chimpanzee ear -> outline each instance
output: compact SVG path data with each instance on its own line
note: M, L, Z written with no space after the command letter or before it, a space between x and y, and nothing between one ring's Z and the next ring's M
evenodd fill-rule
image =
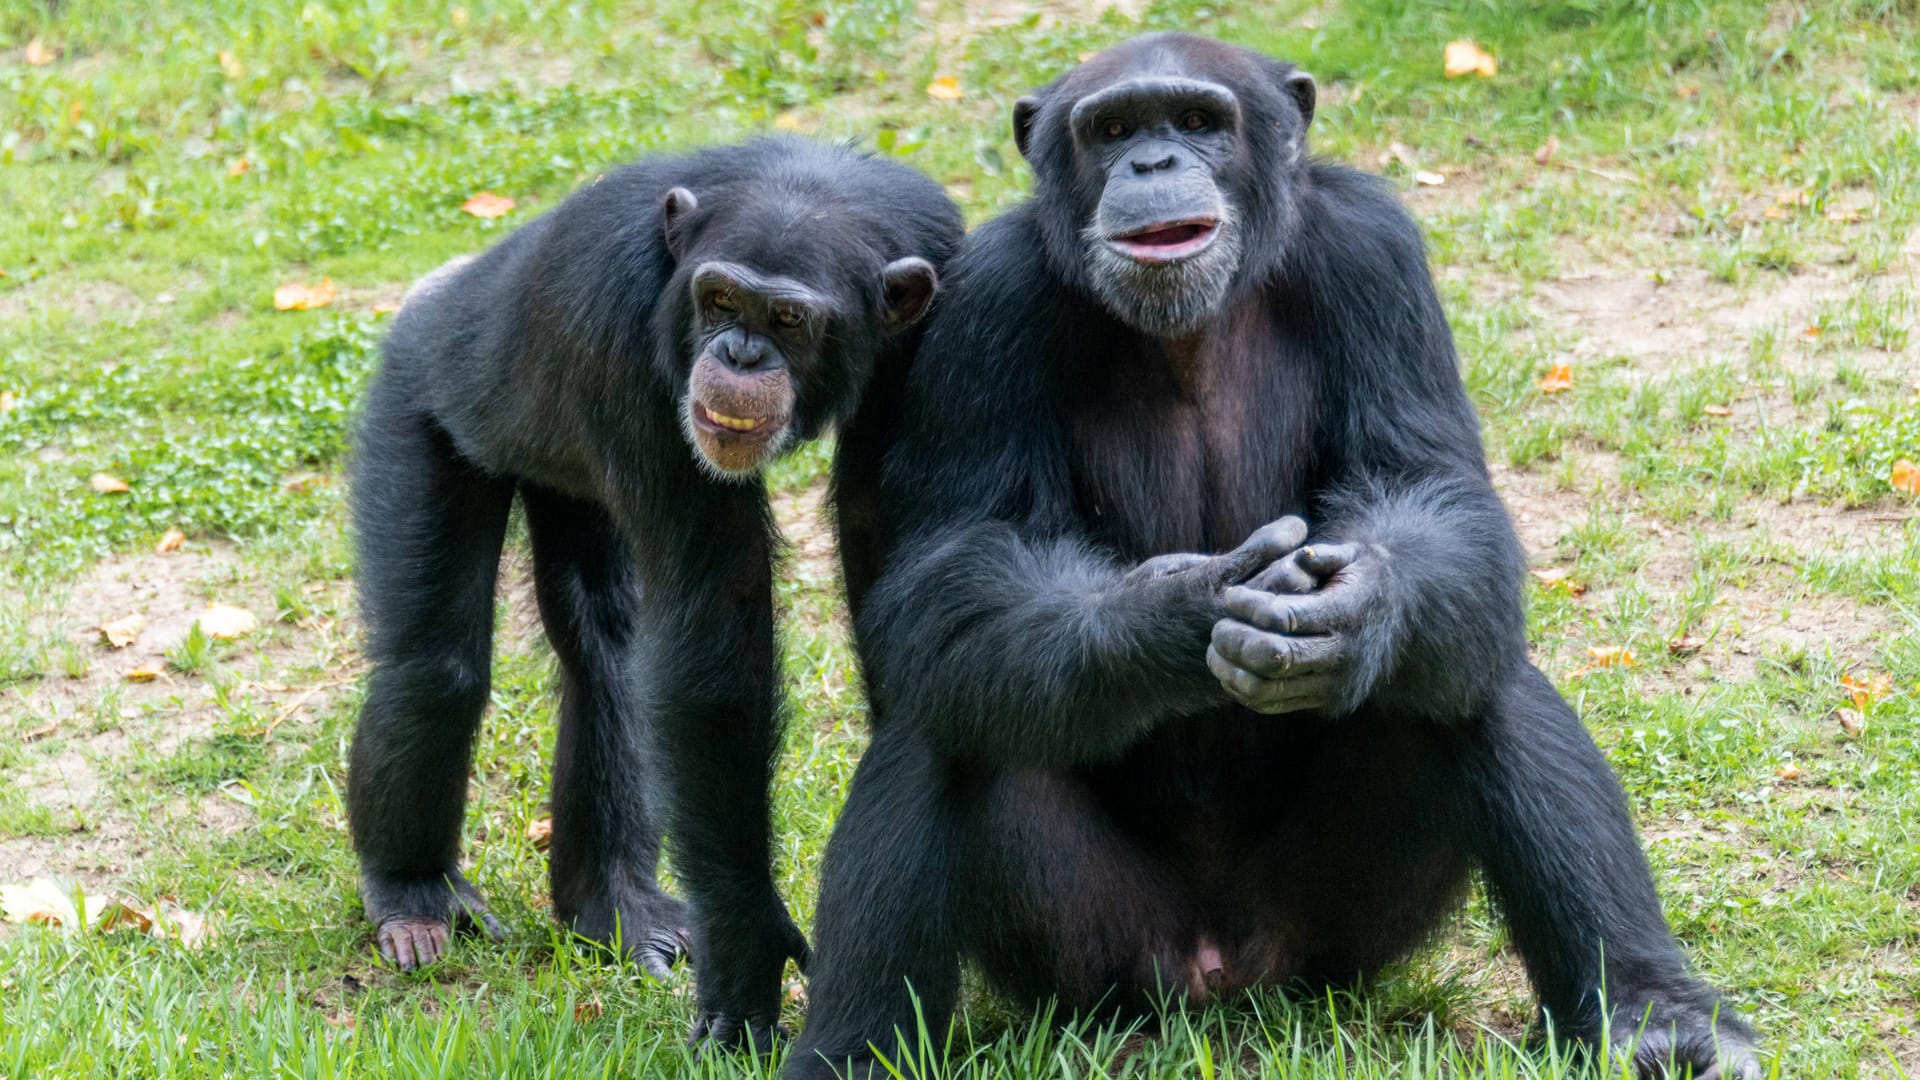
M1022 156L1031 161L1030 147L1034 126L1043 103L1039 96L1027 95L1018 99L1014 106L1012 121L1013 133L1017 147Z
M674 187L667 192L662 201L662 227L663 239L669 253L677 258L681 255L685 222L686 217L698 208L698 199L691 191L683 187Z
M1317 98L1317 89L1314 77L1306 71L1295 69L1289 71L1284 78L1283 85L1299 107L1303 120L1303 126L1310 126L1314 117Z
M891 262L884 268L885 306L883 317L888 330L904 329L925 315L938 286L938 275L931 263L920 257L906 257Z

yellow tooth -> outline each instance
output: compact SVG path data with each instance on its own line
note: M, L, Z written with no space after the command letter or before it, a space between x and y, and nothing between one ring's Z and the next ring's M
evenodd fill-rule
M709 409L705 409L707 417L715 423L729 429L739 431L752 431L759 425L759 420L738 418L716 413Z

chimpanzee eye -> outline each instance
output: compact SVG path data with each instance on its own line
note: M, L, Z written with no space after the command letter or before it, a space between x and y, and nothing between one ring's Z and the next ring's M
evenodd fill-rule
M1196 132L1205 130L1211 126L1208 116L1203 112L1195 110L1184 115L1181 120L1181 126L1185 131Z
M784 307L776 311L774 317L777 324L783 327L792 328L800 326L803 321L801 314L795 309Z
M711 294L709 301L710 305L717 310L728 312L734 312L738 310L735 300L730 292L721 291Z
M1123 121L1117 118L1110 118L1103 122L1102 130L1104 137L1111 139L1118 139L1128 134L1128 127Z

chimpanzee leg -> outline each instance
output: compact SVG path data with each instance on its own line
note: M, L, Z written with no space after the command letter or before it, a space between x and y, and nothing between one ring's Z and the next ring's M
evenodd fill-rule
M805 964L808 948L771 881L770 792L780 733L771 588L771 540L757 491L751 501L696 517L689 542L672 546L672 556L653 555L643 576L645 699L655 751L665 782L664 812L675 872L692 904L692 956L698 972L699 1013L690 1042L770 1049L777 1030L782 969L789 956Z
M1576 715L1541 672L1527 664L1514 675L1484 722L1462 732L1463 791L1473 844L1549 1019L1561 1035L1594 1041L1608 1020L1616 1047L1638 1043L1633 1057L1644 1074L1660 1076L1669 1061L1730 1077L1757 1075L1750 1031L1712 989L1693 979L1666 925L1645 859L1616 779Z
M685 905L661 891L655 879L661 837L650 806L652 766L632 676L640 593L628 541L602 507L525 483L521 492L533 545L536 589L543 622L560 664L563 683L553 782L553 836L548 858L556 916L588 939L619 945L650 973L664 978L687 947Z
M357 583L372 669L351 752L348 811L360 863L362 900L383 957L405 969L435 961L444 953L453 923L477 923L496 939L502 933L477 892L458 872L459 841L473 740L488 697L494 586L514 485L510 479L487 474L460 457L444 433L390 385L377 387L370 401L352 489L359 553Z
M1081 782L1066 774L1034 770L982 773L942 766L911 736L882 732L863 758L827 855L816 922L816 951L807 1024L788 1062L786 1078L867 1077L874 1065L870 1049L913 1057L921 1021L939 1054L957 996L957 970L961 957L977 960L996 984L1031 1002L1056 996L1069 1011L1143 1013L1163 994L1205 993L1208 977L1186 892L1174 875L1113 823Z

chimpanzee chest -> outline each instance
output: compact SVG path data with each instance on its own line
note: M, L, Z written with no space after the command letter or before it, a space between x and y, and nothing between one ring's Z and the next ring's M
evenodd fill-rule
M1290 341L1266 317L1238 319L1227 331L1201 342L1172 347L1149 341L1105 364L1083 389L1072 425L1075 496L1080 514L1092 535L1125 559L1135 560L1170 552L1217 552L1232 549L1259 527L1286 514L1304 514L1310 501L1318 423L1314 386Z

